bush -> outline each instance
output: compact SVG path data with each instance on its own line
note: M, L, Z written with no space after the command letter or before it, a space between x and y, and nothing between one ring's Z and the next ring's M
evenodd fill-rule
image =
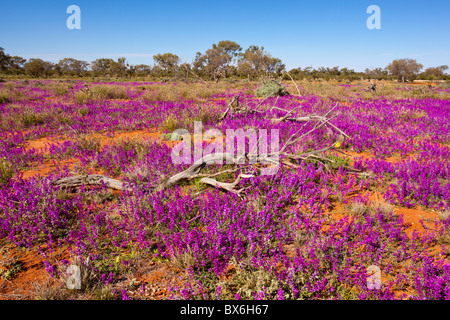
M100 86L96 86L92 88L92 90L94 98L101 99L128 99L129 97L128 93L126 88L122 86L110 85L102 85Z
M78 104L83 104L88 103L94 100L117 99L130 99L126 88L122 86L114 85L97 85L90 88L87 87L75 93L75 102Z
M178 121L176 117L171 114L165 119L165 120L163 123L163 127L162 125L163 130L167 131L172 132L176 130L178 126Z
M271 80L272 81L267 81L260 87L256 90L256 96L259 97L278 96L282 96L289 95L289 92L287 92L285 87L280 85L278 82Z
M14 168L12 164L4 158L2 159L0 159L0 184L5 184L13 177L14 173Z
M93 99L92 94L89 92L79 91L75 93L75 103L80 104L85 104L91 102Z
M7 93L5 92L0 92L0 104L5 104L11 101Z
M84 152L93 153L95 154L100 152L101 150L101 141L96 137L90 137L86 135L82 135L75 140L75 145L78 150L84 153Z
M57 86L54 88L55 94L56 95L64 95L68 93L69 92L68 87L62 86Z
M24 113L21 116L21 122L24 128L28 128L32 126L45 124L47 119L48 121L50 116L46 113L41 113L37 112L34 110L30 109L26 109Z

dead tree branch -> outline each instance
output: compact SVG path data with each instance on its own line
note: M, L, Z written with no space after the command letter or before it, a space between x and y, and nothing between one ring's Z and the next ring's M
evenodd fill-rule
M68 177L56 180L51 183L55 186L59 186L63 188L69 188L78 187L84 185L105 185L109 188L117 190L132 190L125 187L123 182L115 179L113 179L102 175L94 174L91 175L81 175L70 177Z
M201 179L200 182L206 184L226 190L239 196L241 192L248 188L248 187L237 190L235 188L240 181L245 178L251 178L255 177L254 175L250 174L243 174L241 173L233 183L230 183L220 182L214 179L206 177Z

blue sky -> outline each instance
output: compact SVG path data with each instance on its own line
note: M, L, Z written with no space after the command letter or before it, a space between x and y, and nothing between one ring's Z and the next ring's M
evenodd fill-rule
M55 62L64 57L70 57L90 61L100 57L117 58L124 55L130 64L153 64L152 56L158 53L171 52L180 56L184 62L192 62L197 51L203 52L220 40L233 40L245 48L252 44L263 46L270 53L284 62L288 69L299 67L340 66L362 71L368 67L384 67L396 58L414 58L426 67L450 64L450 0L415 1L393 0L276 1L216 0L198 1L112 1L59 0L55 1L3 1L0 5L0 45L9 55L18 55L26 58L35 57ZM81 7L81 30L70 30L66 27L67 7L72 4ZM381 10L381 30L369 30L365 24L370 15L365 12L370 5L378 5Z

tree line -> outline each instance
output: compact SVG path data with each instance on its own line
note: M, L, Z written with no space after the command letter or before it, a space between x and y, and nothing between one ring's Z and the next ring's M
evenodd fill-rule
M235 42L226 40L219 42L204 52L197 52L192 63L183 62L178 55L171 53L161 53L153 56L153 65L142 64L130 65L123 56L116 60L108 58L100 58L90 62L69 58L62 59L57 63L48 62L38 58L25 59L18 56L11 56L5 53L4 49L0 47L0 73L18 75L24 74L33 77L45 77L58 76L81 77L87 76L94 77L100 76L117 77L148 77L186 79L197 79L218 81L225 78L245 78L249 80L265 77L282 76L287 69L279 58L274 57L261 46L251 45L245 50ZM303 68L295 68L288 71L290 76L296 80L306 79L345 80L376 79L396 79L403 82L418 79L429 80L450 79L450 75L444 73L449 67L445 65L427 68L422 72L423 65L412 59L398 59L393 61L385 68L366 69L365 72L357 72L352 69L335 67Z

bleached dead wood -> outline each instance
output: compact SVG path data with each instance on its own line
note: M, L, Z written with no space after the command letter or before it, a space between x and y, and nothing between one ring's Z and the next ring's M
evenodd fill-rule
M194 162L189 168L169 178L166 182L161 185L159 189L163 189L168 187L182 180L198 177L202 169L208 165L212 163L224 162L232 164L237 163L237 160L232 153L213 153L215 154L210 154L203 157Z
M297 85L292 77L288 72L283 72L285 73L289 76L291 80L294 84L297 90L298 94L298 96L302 96L301 95L300 91Z
M240 181L245 178L252 178L255 176L251 174L239 174L236 180L232 183L230 183L220 182L214 179L206 177L201 179L200 182L202 183L211 185L211 186L220 188L235 194L240 195L242 191L243 191L249 187L236 190L235 188Z
M78 187L84 185L105 185L109 188L117 190L131 190L126 188L123 182L119 180L113 179L102 175L96 174L91 175L81 175L69 177L64 178L53 181L53 186L59 186L65 188Z
M228 105L226 110L223 114L219 119L219 121L220 121L226 118L226 117L230 111L233 107L232 108L233 103L237 102L236 103L238 108L239 95L236 95Z

